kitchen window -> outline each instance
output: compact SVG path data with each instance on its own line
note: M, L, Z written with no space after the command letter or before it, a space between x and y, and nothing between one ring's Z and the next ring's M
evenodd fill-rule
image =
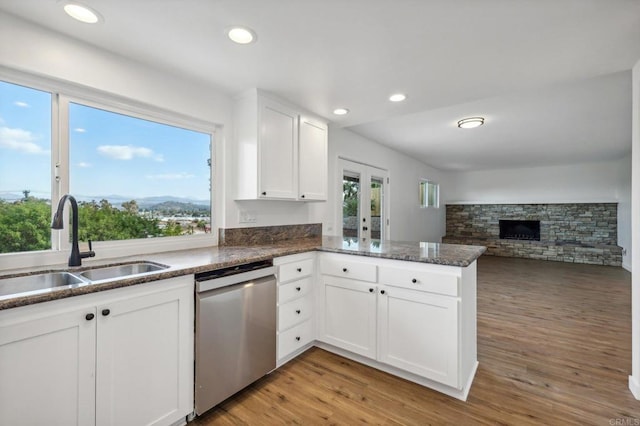
M428 180L421 180L419 184L419 197L420 207L426 208L427 207L439 207L439 186L438 184Z
M69 225L62 231L52 231L50 227L52 212L62 195L70 193L77 199L79 207L79 241L102 242L95 246L97 254L117 254L117 248L126 240L136 241L137 251L144 252L144 246L157 249L160 241L167 245L189 238L207 239L210 246L215 241L212 219L212 179L214 127L181 117L172 122L170 113L162 112L155 114L155 108L136 105L128 109L120 100L114 102L94 96L90 100L61 93L56 90L44 91L6 82L0 82L0 253L15 253L59 249L68 255L69 245Z

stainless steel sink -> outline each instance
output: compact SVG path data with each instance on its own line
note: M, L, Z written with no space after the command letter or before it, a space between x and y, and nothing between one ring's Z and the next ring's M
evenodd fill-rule
M142 274L160 271L169 268L166 266L148 262L139 262L137 263L133 263L114 266L90 269L77 274L91 281L97 281L120 278L125 278L129 276Z
M23 293L49 289L67 286L72 286L80 284L86 284L86 281L76 276L66 272L53 272L41 274L22 276L4 279L0 279L0 297L8 295L15 295Z

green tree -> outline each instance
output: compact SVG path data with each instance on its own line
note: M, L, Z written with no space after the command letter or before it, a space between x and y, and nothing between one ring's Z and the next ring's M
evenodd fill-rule
M25 196L25 200L23 200L12 203L0 200L0 253L41 250L46 250L51 248L51 233L50 229L51 215L51 207L47 201Z

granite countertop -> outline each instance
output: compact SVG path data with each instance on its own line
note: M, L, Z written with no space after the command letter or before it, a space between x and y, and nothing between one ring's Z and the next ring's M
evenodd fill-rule
M381 242L377 240L366 241L349 238L333 237L295 239L263 245L243 246L220 246L167 252L100 261L85 261L84 267L70 268L63 265L39 269L19 270L3 272L0 279L13 276L30 275L54 271L80 272L87 269L124 264L142 260L169 266L161 271L129 278L109 280L6 296L0 296L0 310L118 288L218 269L230 266L316 250L320 251L444 265L466 267L479 257L487 248L480 246L469 246L450 244L415 242Z
M486 251L486 247L482 246L421 242L384 241L376 240L365 241L355 238L328 237L323 237L322 246L317 249L320 251L341 253L398 260L464 267L468 266Z

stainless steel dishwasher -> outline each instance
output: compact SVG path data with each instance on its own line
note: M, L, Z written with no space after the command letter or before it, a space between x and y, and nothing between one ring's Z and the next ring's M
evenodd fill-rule
M198 416L276 368L276 281L274 275L275 269L270 260L236 266L196 275L195 377L195 411Z

